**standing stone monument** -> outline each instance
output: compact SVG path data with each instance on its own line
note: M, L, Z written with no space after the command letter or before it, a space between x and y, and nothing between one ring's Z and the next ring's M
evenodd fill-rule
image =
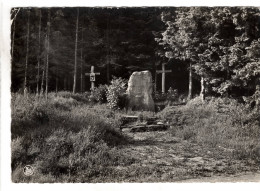
M130 77L128 84L127 95L128 99L128 103L127 108L131 110L139 110L154 111L155 109L154 102L152 98L153 85L152 82L152 76L150 72L148 71L142 71L140 72L134 72Z

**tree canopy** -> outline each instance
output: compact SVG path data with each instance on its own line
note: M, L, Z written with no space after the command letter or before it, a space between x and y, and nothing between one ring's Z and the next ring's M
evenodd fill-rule
M255 89L256 82L259 77L259 69L260 67L258 51L259 43L259 29L260 25L259 18L259 8L233 7L187 7L183 8L178 8L174 11L164 11L162 14L162 20L167 27L162 36L157 42L165 48L165 57L170 58L179 58L193 63L192 68L197 75L204 78L207 92L212 95L247 95Z

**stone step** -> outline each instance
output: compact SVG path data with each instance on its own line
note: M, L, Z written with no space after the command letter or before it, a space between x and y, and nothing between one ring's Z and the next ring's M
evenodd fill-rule
M122 116L121 120L122 122L122 126L126 125L128 123L134 122L138 121L138 116ZM158 121L158 117L148 117L150 118L146 118L142 120L145 121L149 124L151 124L155 122L157 119Z
M140 132L155 131L163 131L167 130L169 126L167 125L161 124L157 125L153 124L154 125L138 125L131 128L130 132Z
M138 120L138 116L122 116L121 118L122 126L124 126L129 123L134 122Z

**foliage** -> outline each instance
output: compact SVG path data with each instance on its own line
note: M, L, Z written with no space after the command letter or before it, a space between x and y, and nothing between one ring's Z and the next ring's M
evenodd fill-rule
M19 94L12 94L12 178L14 182L53 182L51 181L83 182L90 181L101 174L106 174L106 167L123 163L127 164L132 163L132 159L125 158L122 154L117 151L116 146L120 144L124 144L128 142L128 138L119 131L119 123L117 118L109 117L109 110L102 111L101 107L87 108L86 110L87 105L75 104L76 100L71 102L72 98L54 97L50 97L48 100L29 94L29 99ZM22 174L22 168L28 164L32 165L36 170L36 175L32 177L28 177L24 178ZM41 121L33 116L39 113L40 109L48 120ZM57 102L67 105L67 109L55 106Z
M153 93L153 97L154 101L163 101L176 102L180 102L184 101L182 100L183 98L183 94L182 96L178 94L178 90L176 89L173 90L171 87L167 92L168 93L163 93L157 92L157 91Z
M107 90L107 86L105 85L100 84L97 88L96 86L92 92L92 95L94 98L96 102L103 103L107 102L106 94Z
M189 140L202 145L202 146L216 148L224 148L232 152L229 153L229 157L237 159L250 159L258 161L260 160L259 150L260 146L258 141L260 133L259 119L249 107L244 104L240 103L233 99L225 98L209 98L204 102L198 97L189 101L186 105L179 108L173 107L167 107L162 111L158 115L168 121L172 127L171 130L172 134L185 140L189 139Z
M172 11L164 11L161 18L167 27L162 36L157 42L165 48L165 56L168 58L175 58L187 60L192 63L192 67L196 74L202 77L206 83L206 93L213 95L233 95L238 96L252 94L255 82L259 76L259 25L259 8L235 7L216 7L212 8L202 7L186 7L184 8L178 8Z
M121 105L120 104L120 100L124 99L124 95L126 92L127 81L126 80L119 77L120 78L115 78L111 81L111 85L108 86L106 96L107 94L108 107L113 110L119 109Z
M167 94L156 91L155 93L154 91L153 98L156 102L157 101L165 101L167 98Z

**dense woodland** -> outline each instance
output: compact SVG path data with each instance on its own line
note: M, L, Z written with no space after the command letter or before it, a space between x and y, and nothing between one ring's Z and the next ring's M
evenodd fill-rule
M161 87L161 74L156 74L156 70L161 69L161 63L167 63L166 69L172 69L171 73L166 73L166 90L171 87L187 94L189 98L197 94L215 96L229 96L233 97L253 95L259 82L260 68L260 20L258 8L228 7L200 7L172 8L165 7L161 8L79 8L13 8L11 12L12 26L11 40L12 70L12 92L27 90L35 93L64 90L76 92L89 91L90 86L89 77L85 76L85 72L90 72L91 65L95 66L95 71L102 73L96 77L96 85L109 83L113 76L128 78L133 71L151 70L158 91Z

